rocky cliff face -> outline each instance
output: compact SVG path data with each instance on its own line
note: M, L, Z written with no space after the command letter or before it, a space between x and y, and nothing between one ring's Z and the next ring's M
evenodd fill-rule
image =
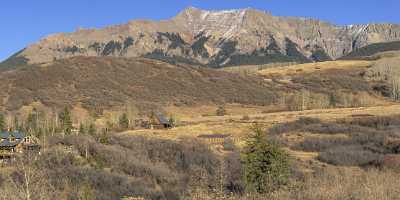
M394 41L400 40L400 25L386 24L379 24L339 26L316 20L300 18L284 17L277 17L265 12L252 9L231 10L223 11L209 11L192 8L188 8L171 19L157 22L141 20L131 21L126 24L107 27L102 29L81 29L71 33L63 33L51 35L28 47L11 58L30 63L45 63L64 58L76 56L105 56L128 57L146 57L175 62L184 62L217 67L247 64L257 64L286 61L307 62L335 59L345 55L358 48L374 43Z

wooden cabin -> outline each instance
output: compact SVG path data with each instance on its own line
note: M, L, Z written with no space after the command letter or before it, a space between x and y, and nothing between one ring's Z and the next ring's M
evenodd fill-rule
M163 129L172 128L172 124L170 122L165 116L164 114L158 112L156 113L152 113L150 117L149 122L150 129Z
M40 147L36 142L34 138L30 136L26 136L24 133L16 131L12 132L8 131L4 132L0 132L0 158L8 158L12 156L13 154L17 153L21 153L27 151L33 151L31 150L39 151Z

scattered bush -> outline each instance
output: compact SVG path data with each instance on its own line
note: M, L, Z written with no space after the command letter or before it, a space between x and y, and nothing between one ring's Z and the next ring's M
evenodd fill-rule
M115 136L110 133L107 137L107 142L103 144L95 137L88 135L50 137L46 150L34 163L37 174L44 173L43 179L47 181L55 191L51 192L58 196L65 193L67 199L78 199L83 196L93 196L97 199L120 199L126 196L142 197L146 199L179 199L188 195L190 188L199 186L200 182L203 188L216 189L218 180L217 172L220 168L221 162L211 151L207 146L195 140L178 142L160 139L154 139L138 136ZM237 164L241 160L236 156L230 159L229 166L226 170L235 170L235 175L228 177L232 172L225 170L226 178L222 187L228 194L232 190L241 190L241 179L236 178L242 174L237 172L242 168ZM17 170L22 166L16 165Z
M223 116L227 114L227 112L224 106L219 106L217 110L216 111L216 115L219 116Z
M251 120L250 119L249 115L243 115L242 120L249 121L247 120Z
M123 113L119 118L119 128L124 129L128 129L130 124L129 123L128 115L125 113Z
M320 152L336 146L341 146L351 144L351 140L345 138L333 137L320 138L316 137L306 137L303 141L295 145L293 148L298 150L314 152Z
M380 163L382 157L386 154L390 154L398 152L399 146L396 142L400 137L396 132L396 127L400 124L398 116L377 117L373 116L368 116L364 117L355 117L350 120L337 120L337 122L322 122L316 119L304 118L291 122L275 125L268 131L274 135L274 140L278 141L282 144L297 150L315 152L321 152L318 158L321 161L336 165L351 165L358 166L375 165ZM289 143L285 137L279 136L283 133L296 134L299 132L317 134L328 134L324 136L319 135L313 136L306 136L303 141L293 145ZM388 142L390 137L394 142Z
M305 126L313 124L318 124L322 122L318 119L316 118L302 117L297 120L293 122L284 123L278 124L269 129L268 132L275 135L285 133L292 131L301 129Z
M228 138L229 139L225 139L223 142L222 147L223 145L223 150L228 151L232 151L236 149L234 142L233 143L232 139Z
M368 150L366 150L361 146L337 146L339 147L331 148L321 153L318 157L318 159L324 162L329 163L334 165L357 166L364 166L372 164L380 163L382 158L381 154L374 153Z
M280 191L271 196L269 199L274 200L352 200L357 199L368 200L396 200L400 191L399 185L400 183L400 174L387 170L382 171L380 170L372 169L364 171L358 171L356 172L352 169L345 170L341 169L336 170L326 170L316 173L314 176L308 177L304 183L298 183L297 186L290 190L286 190ZM261 196L259 199L263 199Z

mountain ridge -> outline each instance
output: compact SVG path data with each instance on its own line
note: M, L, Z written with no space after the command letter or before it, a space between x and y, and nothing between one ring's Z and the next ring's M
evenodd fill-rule
M172 62L181 62L214 67L220 67L247 64L264 64L274 62L289 61L302 63L335 59L345 56L355 50L374 43L400 41L400 25L394 24L374 24L339 26L331 23L314 19L304 18L274 16L270 13L250 8L242 9L217 11L211 10L205 10L189 7L170 19L157 21L147 20L130 20L125 24L108 26L100 29L79 29L75 32L52 34L27 47L13 58L23 57L28 64L47 63L55 60L77 56L104 56L127 57L145 57Z

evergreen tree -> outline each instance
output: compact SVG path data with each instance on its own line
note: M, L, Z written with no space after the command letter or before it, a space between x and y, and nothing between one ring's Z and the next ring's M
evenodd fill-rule
M127 129L129 128L129 121L128 117L126 113L124 113L120 116L119 120L119 124L120 128Z
M19 131L20 129L19 120L17 116L14 116L14 119L13 124L14 122L13 126L14 130Z
M335 108L337 105L337 99L335 95L336 94L330 94L329 97L329 105L333 108Z
M69 107L65 107L63 111L63 112L59 113L61 114L59 115L62 126L62 128L64 132L64 134L69 135L71 134L72 130L72 121L70 112L68 108Z
M38 139L39 138L43 137L45 133L44 132L42 128L38 128L36 132L35 130L35 135Z
M5 131L6 128L5 119L4 115L1 113L0 114L0 131Z
M102 144L108 144L109 141L108 132L106 129L103 129L102 132L101 136L100 134L99 142Z
M36 127L37 129L36 124L37 126L35 115L33 113L29 113L26 121L26 127L25 127L27 132L32 135L35 131L36 133Z
M97 131L95 126L92 122L89 126L88 133L89 134L93 136L97 134L96 133Z
M274 144L268 141L265 134L259 126L255 125L253 128L254 134L247 142L244 152L243 158L244 168L244 174L248 190L260 193L265 193L272 192L277 189L281 186L287 183L287 180L289 176L288 155L282 150Z
M81 122L79 129L79 134L84 135L82 134L86 134L86 130L83 124Z
M171 115L168 121L169 121L169 123L171 127L175 127L176 123L176 119Z

